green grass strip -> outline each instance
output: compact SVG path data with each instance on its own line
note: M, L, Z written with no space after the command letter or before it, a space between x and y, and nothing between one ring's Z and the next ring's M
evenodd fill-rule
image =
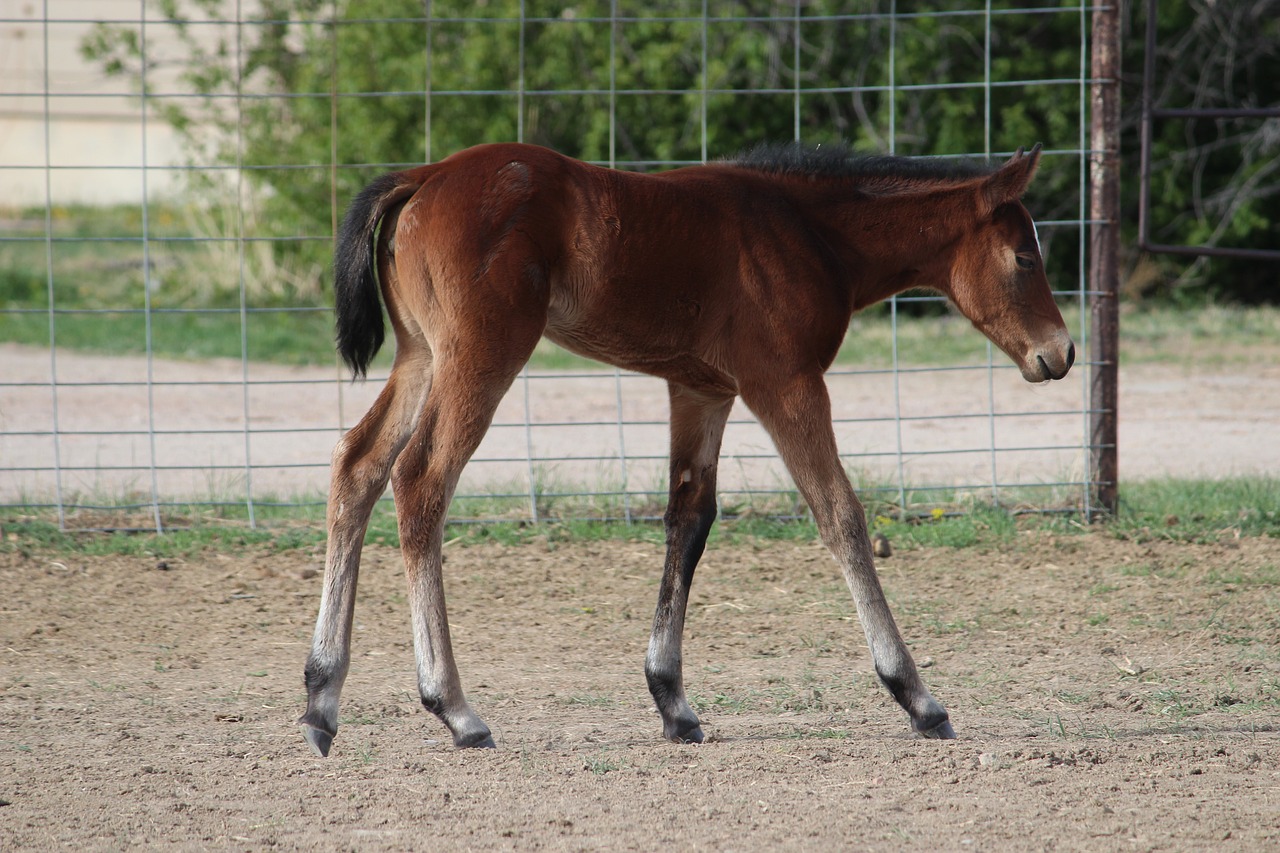
M1280 537L1280 477L1238 477L1218 480L1172 479L1131 483L1122 487L1120 513L1091 525L1077 512L1041 513L982 504L904 516L869 511L870 529L889 538L895 549L987 547L1010 543L1020 531L1041 530L1071 535L1094 530L1123 539L1207 542L1242 537ZM150 529L150 515L144 508L76 512L68 521L69 531L60 530L55 512L47 507L9 508L0 518L0 550L25 553L56 552L95 555L181 556L208 550L238 553L249 549L286 550L304 548L323 549L325 538L324 510L320 505L286 506L256 505L257 527L249 528L242 506L230 505L215 513L207 506L171 507L166 514L167 533L159 535ZM660 521L565 520L533 524L520 519L497 519L449 524L445 537L456 545L544 543L626 540L661 543L665 538ZM806 516L789 520L755 513L721 519L713 529L709 545L756 540L817 541L816 525ZM398 548L399 538L393 505L382 501L372 515L366 541Z

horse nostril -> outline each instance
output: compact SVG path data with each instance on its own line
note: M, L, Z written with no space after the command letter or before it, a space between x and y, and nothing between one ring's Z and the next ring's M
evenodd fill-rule
M1073 366L1075 359L1076 352L1075 349L1074 342L1070 342L1066 358L1066 365L1068 370Z

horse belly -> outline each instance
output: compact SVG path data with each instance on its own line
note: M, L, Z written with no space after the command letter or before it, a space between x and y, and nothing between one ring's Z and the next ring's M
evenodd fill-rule
M736 383L728 372L716 363L715 346L706 344L708 338L714 339L687 307L643 305L607 309L599 305L567 306L553 298L544 334L549 340L576 354L614 366L655 376L692 387L725 393L737 393Z

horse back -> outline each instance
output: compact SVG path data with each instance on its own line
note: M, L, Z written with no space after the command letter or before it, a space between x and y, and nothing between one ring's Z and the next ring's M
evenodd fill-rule
M682 382L733 391L744 360L762 357L828 363L844 334L850 310L816 241L802 210L773 184L743 170L720 166L696 166L652 175L604 169L529 144L491 144L468 149L422 170L423 187L398 218L396 238L398 246L415 245L432 255L434 302L489 298L536 313L548 337L573 351L612 364Z

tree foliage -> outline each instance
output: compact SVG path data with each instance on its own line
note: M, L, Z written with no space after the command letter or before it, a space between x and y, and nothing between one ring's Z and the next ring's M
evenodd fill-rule
M136 27L100 26L82 48L109 73L141 79L143 56L152 75L168 70L193 98L151 98L151 106L186 139L193 161L235 165L261 192L279 236L331 234L342 204L380 170L439 158L476 143L519 138L598 162L645 168L725 156L763 140L850 141L857 149L914 154L998 153L1042 141L1050 151L1073 151L1087 138L1078 83L1088 11L1069 0L1026 12L1024 2L994 0L989 35L983 14L935 14L972 7L945 0L922 0L891 21L888 0L808 0L797 27L795 3L747 0L713 3L705 27L701 0L650 2L524 0L495 0L260 0L252 22L218 22L227 5L219 0L152 0L179 48L166 57L146 54ZM1158 131L1155 219L1163 241L1277 246L1277 122L1164 123ZM1236 4L1199 0L1162 0L1161 19L1163 77L1157 102L1169 105L1274 104L1280 101L1280 75L1271 73L1280 43L1280 0ZM1080 154L1047 156L1029 204L1040 220L1075 218L1082 190ZM1221 293L1263 299L1276 271L1195 264L1182 283L1216 281ZM1050 264L1068 282L1077 276L1079 233L1049 228ZM1126 39L1126 127L1134 126L1132 72L1141 68L1141 39ZM1137 148L1125 144L1126 211L1136 203ZM1220 268L1233 269L1230 282L1210 276Z
M1280 118L1163 119L1153 125L1151 237L1162 243L1280 250ZM1216 0L1162 0L1158 8L1153 105L1158 108L1251 108L1280 106L1280 0L1223 3ZM1252 302L1280 302L1280 264L1238 260L1218 259L1167 263L1177 289ZM1125 57L1126 209L1136 218L1139 169L1138 156L1145 19L1138 4L1131 4Z

